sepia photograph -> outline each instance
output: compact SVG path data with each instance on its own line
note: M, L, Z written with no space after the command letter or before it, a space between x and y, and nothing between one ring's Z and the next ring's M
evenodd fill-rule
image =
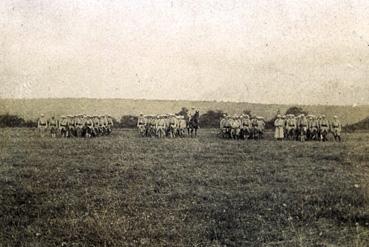
M50 0L0 0L0 246L9 247L108 247L113 246L184 247L369 247L369 0Z

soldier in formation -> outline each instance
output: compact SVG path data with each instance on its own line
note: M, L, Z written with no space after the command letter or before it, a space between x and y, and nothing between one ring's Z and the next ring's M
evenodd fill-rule
M276 119L274 123L275 131L275 139L280 140L298 140L302 142L306 140L317 141L322 141L324 142L328 140L328 133L332 133L336 141L341 141L341 132L342 126L336 115L331 122L327 119L325 115L318 116L301 114L296 116L292 114L288 114L283 116L278 114Z
M140 136L143 137L169 138L183 137L186 135L186 131L188 127L188 119L185 118L185 116L177 114L171 114L149 115L144 115L141 113L137 120L137 128Z
M66 138L75 137L85 137L87 138L108 135L112 132L113 126L113 118L107 115L101 116L91 116L82 114L71 116L73 115L62 116L57 120L54 115L49 119L45 118L44 114L42 114L38 121L38 129L42 137L49 131L50 135L54 138L58 136Z
M254 139L256 140L264 138L264 134L265 124L264 118L260 116L252 116L250 119L250 116L246 114L239 114L241 115L236 114L232 116L227 115L229 114L224 114L220 121L220 131L219 135L224 138L239 140Z

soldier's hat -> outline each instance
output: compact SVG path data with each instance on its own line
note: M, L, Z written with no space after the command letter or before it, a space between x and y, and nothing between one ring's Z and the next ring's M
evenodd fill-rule
M278 118L281 118L281 115L279 114L278 113L276 117Z
M65 118L64 114L63 116L62 114L61 118Z
M336 120L338 118L336 114L334 117Z

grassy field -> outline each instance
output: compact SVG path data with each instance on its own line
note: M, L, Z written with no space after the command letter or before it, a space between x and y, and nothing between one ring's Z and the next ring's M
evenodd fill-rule
M62 139L40 138L30 129L0 129L0 246L369 246L369 133L344 134L344 143L278 142L269 139L261 141L239 141L217 139L215 130L200 130L200 136L195 139L154 139L138 138L134 130L116 130L112 136L93 139Z

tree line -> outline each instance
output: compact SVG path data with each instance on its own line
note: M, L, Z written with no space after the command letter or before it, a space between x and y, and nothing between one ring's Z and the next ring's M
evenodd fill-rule
M37 127L37 121L33 120L26 120L19 116L6 113L7 114L0 115L0 128L7 127ZM219 123L224 114L223 110L208 110L208 111L200 115L200 126L203 128L219 128ZM113 118L115 128L135 128L137 124L137 116L131 115L124 115L118 120ZM369 129L369 118L368 118L358 123L346 126L345 125L345 129L349 131L353 131L361 129ZM300 107L294 106L288 109L285 114L292 114L296 115L303 114L307 115L309 113ZM274 128L275 117L271 119L266 121L266 128L270 129ZM189 111L187 107L183 107L176 113L187 117ZM246 109L242 113L250 116L253 115L252 110ZM282 112L277 112L277 114L284 114Z

